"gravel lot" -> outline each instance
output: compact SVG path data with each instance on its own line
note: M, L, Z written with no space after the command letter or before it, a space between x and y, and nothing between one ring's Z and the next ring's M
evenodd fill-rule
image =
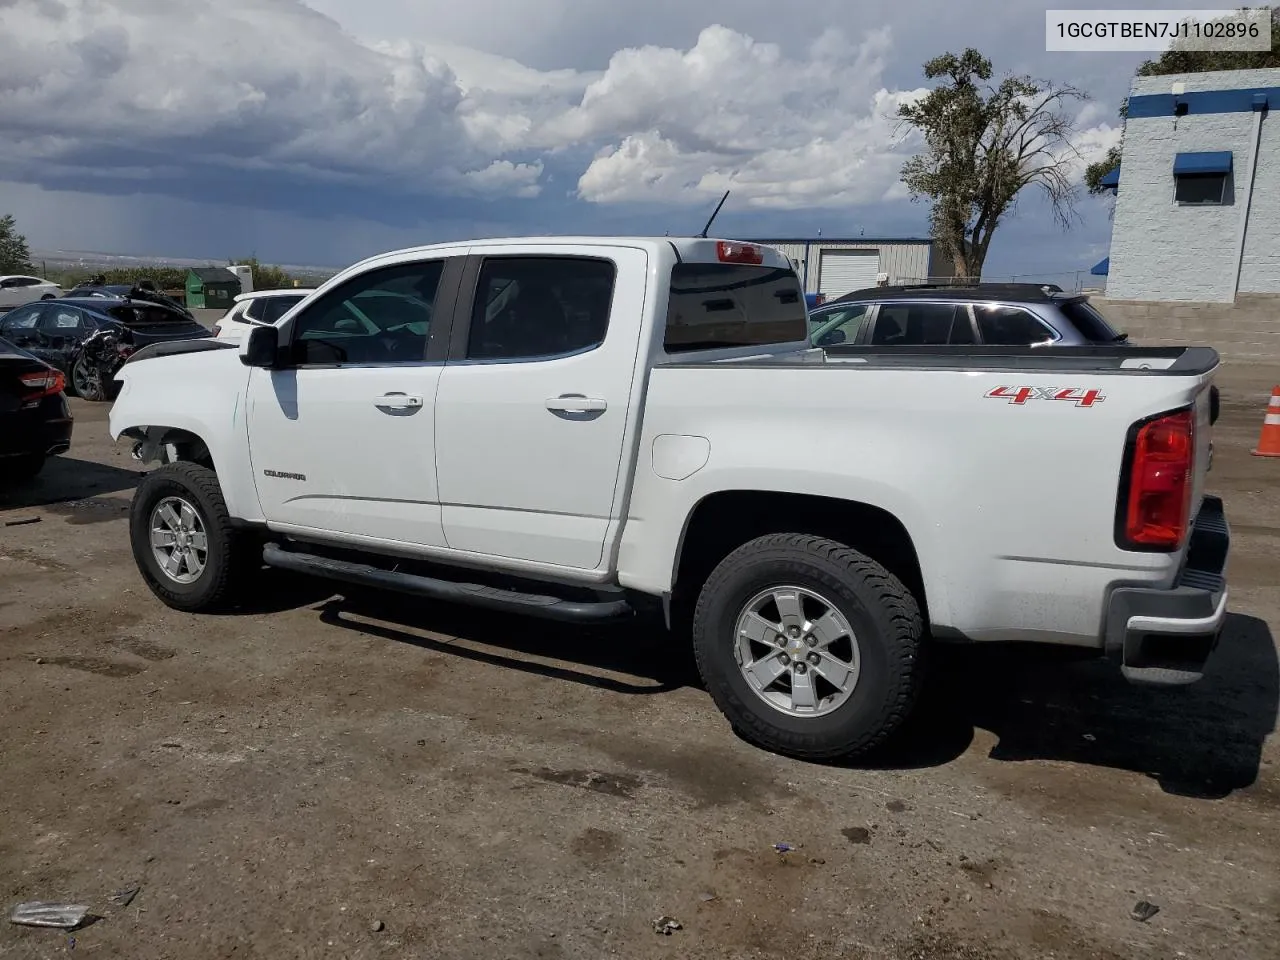
M106 406L75 401L75 445L31 487L0 499L0 697L5 725L0 771L0 908L29 898L86 902L101 919L72 934L0 924L0 957L45 958L68 950L100 957L591 958L611 957L788 958L1274 958L1280 927L1280 751L1274 734L1280 695L1275 637L1280 625L1280 461L1251 458L1275 369L1231 367L1219 376L1225 398L1210 489L1224 495L1233 529L1232 619L1204 682L1178 692L1130 688L1104 665L1004 650L954 651L940 659L925 712L874 765L852 768L791 762L738 742L699 687L687 653L651 627L588 631L381 597L333 595L328 584L264 575L267 603L221 618L169 612L141 584L128 549L126 515L138 465L106 436ZM106 898L138 883L142 892L124 909ZM1161 908L1144 924L1129 915L1139 899ZM667 938L653 931L662 914L683 924Z

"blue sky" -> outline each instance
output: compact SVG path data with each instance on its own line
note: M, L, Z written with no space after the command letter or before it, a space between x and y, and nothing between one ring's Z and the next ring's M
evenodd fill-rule
M492 234L689 232L697 230L726 186L734 192L716 227L732 235L918 235L926 231L926 208L907 199L897 173L916 145L893 119L895 108L924 88L920 65L928 56L974 44L1004 69L1072 83L1094 96L1078 108L1079 149L1091 158L1117 138L1115 113L1140 55L1045 53L1043 6L972 0L790 0L645 0L306 0L8 0L0 9L0 211L13 211L34 247L219 259L253 252L266 261L336 265L407 244ZM1064 235L1029 195L996 237L988 263L989 275L1084 270L1105 254L1109 229L1106 203L1082 196L1079 225Z

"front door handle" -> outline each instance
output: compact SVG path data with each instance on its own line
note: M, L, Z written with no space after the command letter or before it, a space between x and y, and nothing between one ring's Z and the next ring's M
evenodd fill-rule
M545 400L545 405L548 410L554 412L577 413L604 412L607 408L607 402L603 399L586 397L581 395L562 395L562 396Z
M374 399L374 405L380 408L399 410L422 408L424 399L420 396L413 396L400 393L389 393Z

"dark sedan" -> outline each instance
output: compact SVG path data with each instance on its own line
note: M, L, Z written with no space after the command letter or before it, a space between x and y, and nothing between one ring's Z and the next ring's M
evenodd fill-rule
M0 482L12 482L30 479L38 473L48 457L64 453L69 449L72 432L72 418L64 392L65 378L62 372L0 338Z
M90 366L80 349L85 340L100 329L109 328L117 333L122 353L126 355L151 343L212 336L210 331L184 313L150 301L111 297L73 298L68 297L31 304L16 309L0 318L0 337L56 367L66 375L75 394L89 400L110 400L113 384L104 382Z
M155 290L153 286L144 281L140 284L105 284L91 283L81 284L61 295L63 299L105 299L118 300L127 299L148 301L170 307L193 320L195 316L180 302Z

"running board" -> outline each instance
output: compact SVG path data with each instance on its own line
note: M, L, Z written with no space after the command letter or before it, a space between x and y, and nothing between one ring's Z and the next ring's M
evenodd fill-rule
M382 569L369 565L333 559L312 554L284 550L276 544L268 543L263 549L263 562L269 566L369 587L389 590L410 595L561 621L582 622L605 621L630 615L633 611L626 599L572 600L546 595L524 593L471 583L463 583Z

